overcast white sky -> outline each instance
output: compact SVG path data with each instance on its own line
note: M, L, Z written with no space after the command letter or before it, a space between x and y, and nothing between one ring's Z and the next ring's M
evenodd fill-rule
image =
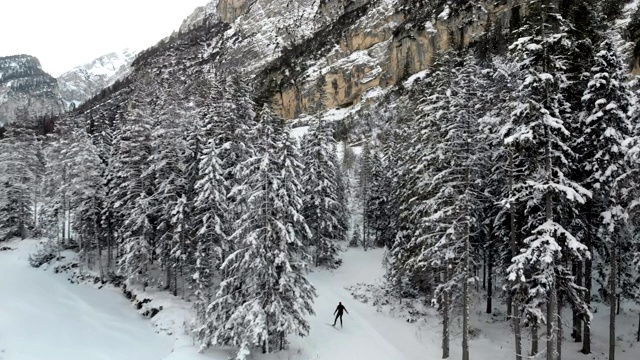
M141 50L150 46L180 27L181 22L197 7L206 4L210 0L6 0L0 0L0 56L19 54L35 55L40 61L44 70L56 77L78 65L88 62L104 54L126 48Z

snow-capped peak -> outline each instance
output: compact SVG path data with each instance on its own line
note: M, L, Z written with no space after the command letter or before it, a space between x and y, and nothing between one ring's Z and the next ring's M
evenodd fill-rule
M78 105L112 84L129 73L131 64L137 53L129 49L125 49L118 52L112 52L99 57L89 63L78 66L71 70L61 75L58 80L61 95L67 106L73 104Z

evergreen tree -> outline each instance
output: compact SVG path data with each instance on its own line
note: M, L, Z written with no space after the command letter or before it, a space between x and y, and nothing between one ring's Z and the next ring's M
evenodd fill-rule
M2 174L0 178L0 215L0 240L4 240L10 237L17 236L25 239L35 227L37 220L38 195L41 190L45 165L42 150L42 140L27 123L23 125L13 125L8 127L6 132L0 142L0 169Z
M331 134L331 127L326 123L320 121L315 125L313 125L303 139L302 146L302 153L305 172L302 182L305 192L303 213L312 233L310 245L314 247L314 262L316 266L324 265L330 267L336 267L339 263L338 255L339 247L335 240L344 239L345 234L344 223L344 206L341 202L345 198L340 196L341 178L341 174L335 154L335 142Z
M623 149L625 144L631 136L631 124L628 117L630 112L632 95L628 87L622 64L611 41L605 39L595 57L595 65L592 70L587 89L582 99L585 105L585 113L581 118L583 126L583 134L578 142L591 145L584 147L585 151L582 155L583 166L588 175L583 185L593 193L593 205L601 218L595 225L596 251L602 251L601 256L609 259L608 291L610 310L610 318L609 359L615 359L615 320L619 291L617 283L621 269L631 264L619 264L621 259L620 250L624 248L634 248L629 244L623 244L632 240L626 233L627 207L625 200L624 178L628 173L629 165Z
M141 109L131 109L125 121L116 133L113 149L113 159L109 170L111 178L110 183L110 201L120 220L119 238L121 239L122 255L119 261L120 270L127 278L139 281L146 286L150 282L149 271L155 255L155 243L157 214L153 197L155 190L155 184L148 171L147 162L151 154L150 139L152 128L152 119Z
M558 335L558 293L559 289L579 308L586 309L584 302L576 292L575 280L564 265L564 259L579 260L588 253L586 246L567 230L556 209L568 208L586 201L591 193L568 177L569 170L568 165L574 156L568 144L571 135L565 126L568 105L563 97L563 89L567 86L566 65L563 57L571 43L564 31L564 24L546 1L535 4L529 23L520 31L528 35L517 40L511 47L525 74L511 122L511 127L505 136L505 144L513 149L514 156L523 168L522 178L513 184L514 193L512 197L514 201L527 204L525 211L526 221L521 227L526 236L524 240L525 246L513 259L513 264L509 269L509 280L518 282L515 287L529 294L523 305L524 314L532 323L533 354L537 353L537 327L539 323L547 323L547 359L554 359L561 339ZM542 315L545 307L547 315Z
M235 189L238 200L247 204L249 211L237 220L237 229L230 238L237 243L237 250L228 256L222 265L224 275L218 295L209 308L210 318L215 324L216 331L202 346L214 344L239 346L236 358L243 359L249 355L251 347L261 345L263 352L270 352L273 347L278 346L283 349L286 334L293 333L302 336L308 334L309 326L302 316L314 313L311 304L316 289L305 279L308 256L304 249L304 243L309 231L301 214L302 204L300 179L302 168L293 143L288 137L288 129L276 130L280 123L267 106L260 113L260 121L252 133L255 139L260 139L256 156L247 160L245 182L241 187Z
M360 160L360 166L358 176L358 189L359 195L362 205L362 221L363 235L362 244L365 251L370 244L370 223L372 219L372 210L370 204L370 199L372 191L371 187L372 167L372 158L374 155L372 154L371 147L368 140L365 140L362 148L362 152Z

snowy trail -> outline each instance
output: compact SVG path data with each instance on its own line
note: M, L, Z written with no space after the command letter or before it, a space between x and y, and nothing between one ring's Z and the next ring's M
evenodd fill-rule
M381 359L389 359L406 360L405 356L382 336L376 330L358 310L356 306L349 306L353 301L346 297L346 291L334 291L328 286L320 283L316 283L318 294L315 304L317 314L309 319L312 327L310 337L306 340L310 343L307 349L315 349L318 353L311 359L354 359L357 351L357 358L372 360ZM334 319L333 313L338 301L343 301L350 313L343 316L344 327L340 327L339 322L335 327L331 326Z
M154 360L162 359L170 353L173 345L172 338L156 334L150 322L140 316L120 293L70 284L64 276L52 276L49 272L29 267L27 254L35 248L36 240L28 240L31 244L10 245L18 250L0 252L0 325L0 360L43 360L72 359L113 360L119 359Z
M360 282L370 283L383 275L384 271L381 266L382 250L363 251L359 249L352 249L342 254L344 261L343 265L334 271L317 270L310 274L310 280L316 288L318 296L314 301L315 316L308 317L311 327L310 336L303 338L291 338L291 348L287 354L274 354L265 358L269 359L322 360L397 360L438 359L438 345L434 344L434 357L430 356L432 352L428 350L416 334L404 321L377 312L373 306L356 301L345 287ZM350 313L343 316L344 327L340 329L339 322L335 328L331 326L334 319L333 312L340 300Z

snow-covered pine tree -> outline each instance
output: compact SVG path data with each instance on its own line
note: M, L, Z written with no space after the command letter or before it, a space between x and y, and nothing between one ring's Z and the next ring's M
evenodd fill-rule
M450 70L452 79L444 93L428 97L421 103L425 127L421 130L439 135L427 148L426 156L432 158L429 171L431 176L418 182L418 187L424 190L426 196L419 206L423 211L422 225L415 232L415 243L424 250L413 261L417 267L438 269L442 275L434 296L443 315L443 350L449 350L448 324L451 310L456 304L462 308L462 359L469 359L469 324L472 283L476 281L473 267L476 241L483 217L479 212L483 198L483 169L487 152L484 145L480 140L478 119L482 116L479 95L484 89L482 72L470 55L461 63L456 64Z
M389 154L383 157L383 152L375 149L371 152L370 161L371 165L370 176L370 191L366 194L367 198L368 210L364 215L367 217L367 223L374 237L376 245L380 247L390 244L393 238L394 231L391 227L392 218L395 204L392 200L391 192L393 187L392 178L395 168L390 167L389 163L394 161L395 154Z
M151 132L150 143L151 154L148 160L149 165L146 171L147 176L154 179L156 189L153 194L153 202L156 206L157 219L156 236L161 268L164 272L165 276L163 287L177 296L179 279L184 278L189 271L187 263L189 259L193 258L193 247L191 246L192 226L191 216L195 193L192 188L192 183L197 173L191 172L195 161L188 139L188 134L195 131L194 120L178 107L176 94L163 92L160 98L162 105L160 111L155 111L158 120ZM185 285L183 281L182 292L184 296Z
M93 143L91 137L84 131L80 130L70 134L71 138L64 144L68 152L63 152L70 161L67 165L74 184L69 190L69 196L73 201L74 206L70 209L73 221L74 232L79 236L80 253L81 257L86 263L89 268L93 267L95 258L101 279L105 274L105 268L102 260L103 244L101 237L101 215L105 192L104 165L98 155L98 149Z
M2 139L0 139L0 169L1 173L0 178L0 240L4 240L10 237L17 236L24 238L28 237L36 222L36 213L33 208L37 205L37 196L42 185L42 176L45 166L42 155L42 140L36 133L32 123L28 121L24 124L14 124L8 125Z
M358 176L358 196L361 202L362 208L362 225L363 233L362 242L363 248L366 252L367 247L371 246L370 237L370 220L372 220L371 209L370 205L371 191L372 163L372 154L370 141L368 139L363 142L361 156L360 156Z
M110 169L110 202L121 222L118 235L121 249L121 256L118 260L120 272L128 279L140 282L145 286L150 283L149 270L155 256L156 244L156 228L157 214L153 196L155 192L155 184L148 171L148 160L152 153L150 142L151 133L153 128L153 120L146 112L144 107L136 108L130 103L128 113L116 132Z
M349 244L350 247L358 247L362 241L361 230L359 226L355 225L354 227L352 236L350 241Z
M428 123L434 119L424 115L424 109L416 110L410 104L418 101L422 102L447 88L450 81L450 67L454 56L448 52L440 55L425 81L417 86L414 92L401 107L406 113L400 114L397 120L395 139L385 150L385 156L398 155L397 164L393 180L394 185L392 195L398 207L394 225L396 234L385 258L387 266L387 280L397 293L407 295L432 297L437 275L436 269L420 267L412 259L418 258L422 251L421 245L414 241L427 211L420 205L428 195L424 189L418 186L419 181L432 178L433 158L430 146L438 141L439 133L421 130L435 126ZM431 100L435 109L437 105L435 98Z
M228 197L228 202L233 205L228 208L228 219L222 223L230 227L226 232L230 234L237 230L232 228L236 220L247 212L247 204L240 202L231 192L238 187L243 185L245 181L244 176L246 172L243 167L248 159L252 158L255 154L254 144L255 140L251 138L251 130L255 125L255 104L252 98L252 90L244 78L233 72L225 78L215 80L213 86L213 93L217 94L219 85L222 93L220 102L214 105L207 121L215 125L207 126L207 138L211 137L216 138L214 142L218 148L218 158L222 161L221 165L227 186L226 193ZM229 241L228 248L221 248L223 252L222 257L224 258L234 251L233 243Z
M203 347L214 344L235 346L239 348L236 359L245 359L250 353L252 347L261 345L263 352L270 352L275 347L283 348L286 335L292 333L303 336L309 332L309 326L303 315L314 313L311 304L316 291L306 279L307 263L310 258L304 247L305 240L310 234L301 213L302 203L300 179L302 168L293 140L288 139L288 129L276 130L282 123L266 105L261 111L259 124L252 130L252 138L259 139L257 155L247 160L244 177L247 181L230 195L247 204L248 211L237 222L236 230L230 237L237 245L237 249L226 258L222 266L223 276L220 289L209 309L209 317L217 330L203 342Z
M601 257L609 259L608 284L608 294L610 309L609 359L615 359L616 329L615 325L616 307L620 290L617 283L621 269L632 264L620 264L620 251L624 248L634 248L627 243L633 240L626 232L627 222L627 208L624 181L629 171L629 164L624 149L624 144L632 137L629 116L633 96L628 86L625 71L612 41L607 39L601 43L598 51L595 56L595 65L591 72L587 88L582 99L586 109L581 119L583 134L579 139L579 143L590 144L582 148L586 151L582 155L582 166L588 175L583 185L594 194L592 204L600 218L595 226L594 243L595 251L601 252Z
M212 301L216 285L213 280L219 269L225 256L229 254L231 248L228 242L228 230L232 227L225 222L234 220L228 213L229 204L227 198L228 184L224 177L223 160L220 156L224 144L221 140L224 134L219 133L223 130L222 94L221 88L216 80L204 84L198 95L199 120L194 141L198 143L201 150L197 150L198 170L197 182L194 187L197 194L195 206L195 225L198 229L197 236L196 263L194 276L196 287L196 300L195 305L197 326L195 330L195 335L200 342L204 343L216 332L214 319L208 318L207 308Z
M342 167L342 162L340 162L336 152L330 154L331 159L334 164L334 168L337 169L336 188L337 213L338 227L336 233L336 239L339 241L344 241L348 240L348 230L350 222L349 207L348 201L349 185L347 170Z
M336 267L339 263L338 255L339 247L336 241L344 239L345 231L343 227L344 206L341 202L339 178L341 174L335 154L335 142L333 138L330 124L318 119L317 123L310 127L309 131L304 137L302 143L302 150L303 162L305 170L302 182L305 190L303 214L312 232L312 237L308 245L314 246L314 262L316 266L324 265L330 267Z
M567 87L563 89L563 94L571 110L567 114L566 129L573 134L580 134L584 131L582 122L579 117L584 111L584 106L582 98L589 82L589 75L594 65L594 61L597 44L601 41L606 25L602 10L603 2L595 0L581 0L569 2L561 2L559 9L561 16L571 24L572 29L570 33L572 44L568 53L564 54L567 60L567 68L565 72L568 78ZM569 207L558 209L564 226L593 253L592 240L598 215L593 211L592 200L588 199L584 204L575 204ZM572 274L575 278L576 285L584 287L583 296L585 302L589 304L591 300L593 258L589 256L580 261L574 259L572 265ZM585 171L583 161L580 157L585 151L585 147L594 145L581 142L579 135L571 137L569 144L578 158L569 164L570 172L566 175L574 181L584 184L589 174ZM573 327L571 335L576 342L583 342L583 353L590 353L591 338L589 326L583 326L585 314L581 314L579 309L571 304L572 308L572 317Z
M528 22L520 31L521 37L510 48L514 56L519 62L525 75L519 93L520 99L516 101L511 122L512 126L505 135L505 144L511 148L518 162L523 161L523 179L514 183L514 202L527 203L522 231L526 234L525 246L514 259L509 271L509 280L517 282L515 288L526 289L529 295L523 304L524 313L531 321L533 333L532 348L535 356L537 344L537 323L547 323L547 360L555 359L560 339L557 335L558 328L558 289L567 294L575 294L576 284L568 269L564 266L566 260L578 260L588 255L586 246L565 228L560 221L556 208L569 208L574 204L584 203L590 195L582 186L568 178L568 164L574 156L567 144L571 135L564 126L567 106L562 90L566 87L566 63L563 56L571 45L562 20L547 0L534 3ZM571 296L577 307L586 308L580 296Z
M518 226L522 221L523 205L513 201L513 184L521 174L518 170L520 166L516 163L511 149L504 146L503 134L511 129L510 116L512 110L510 106L518 88L519 70L517 65L507 59L495 58L491 64L485 64L486 71L490 71L492 75L487 84L485 106L487 110L480 120L481 132L480 139L489 150L486 156L487 165L484 170L488 172L485 184L483 208L486 215L485 225L489 239L484 243L484 249L487 256L487 313L491 310L492 275L493 265L497 265L496 274L505 274L511 263L511 259L518 253L522 239ZM522 359L521 329L521 318L518 313L519 306L523 293L514 292L506 283L507 316L512 320L515 342L516 360Z

